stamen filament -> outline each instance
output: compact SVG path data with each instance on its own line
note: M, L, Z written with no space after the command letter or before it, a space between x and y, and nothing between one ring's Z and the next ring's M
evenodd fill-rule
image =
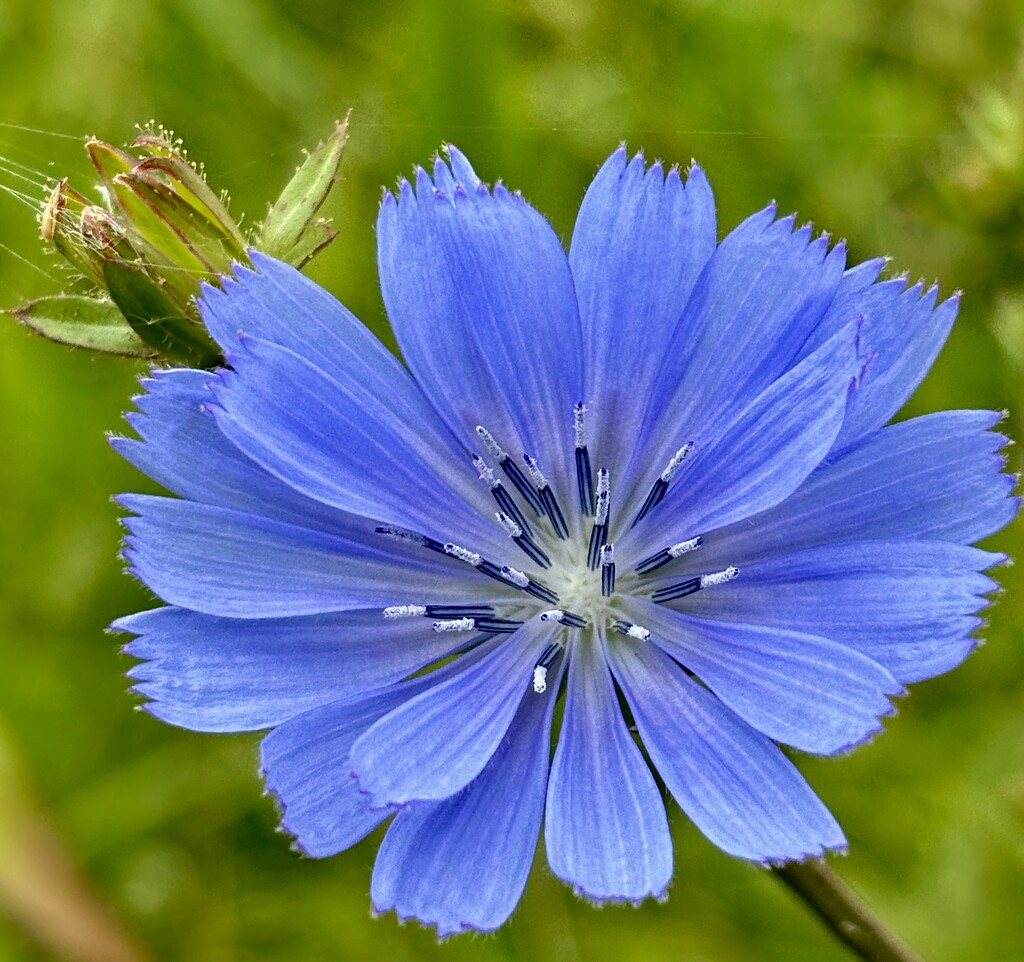
M547 622L553 621L570 627L581 628L588 626L586 620L577 614L561 609L551 609L540 614L540 621Z
M608 470L602 467L598 472L596 502L594 525L592 531L588 551L588 564L591 569L596 569L599 563L601 546L605 543L608 532L608 522L610 511L610 479Z
M551 521L556 534L563 540L568 539L568 528L556 497L547 479L541 470L536 459L529 455L524 453L523 458L535 486L538 492L545 512Z
M650 640L651 632L645 627L625 621L617 621L611 627L620 633L641 641L646 642Z
M444 544L428 537L396 526L382 525L375 527L375 532L391 539L422 546L441 553L446 553Z
M524 622L515 620L492 618L478 618L474 620L477 630L486 633L510 633L514 632L525 623Z
M586 440L584 416L585 406L581 400L574 407L575 461L579 504L581 514L588 517L594 514L594 492L591 463Z
M498 512L496 516L499 523L514 542L535 562L546 568L550 567L551 563L548 557L523 531L520 525L513 519L503 512Z
M532 530L522 512L512 497L497 478L494 472L479 455L473 454L472 459L481 479L487 484L496 503L503 512L514 520L527 535L532 535Z
M552 642L546 648L538 660L534 669L533 678L534 693L543 694L546 690L546 682L547 672L554 664L563 649L563 645L557 642Z
M705 588L724 584L734 579L739 573L739 569L733 565L721 571L695 577L655 591L652 596L652 600L657 603L662 603L690 595Z
M581 514L588 517L594 513L594 495L591 463L588 448L584 446L575 448L575 459L578 496Z
M521 538L513 539L518 546L534 561L542 567L547 568L551 568L551 561L544 551L529 538L524 534Z
M551 520L556 533L560 539L566 540L569 535L567 524L554 493L549 485L541 489L540 493L545 510Z
M530 578L529 584L523 589L533 596L552 604L556 604L559 599L557 593L546 586Z
M662 501L674 476L683 462L693 449L693 442L688 442L673 455L666 467L649 492L640 510L632 523L631 527L635 527L647 514Z
M444 619L452 618L469 617L475 618L493 616L495 609L490 605L427 605L423 613L430 617Z
M487 429L478 425L476 431L503 471L538 516L542 516L544 512L539 496L521 470L497 442Z
M615 557L614 546L611 544L603 544L600 550L602 596L609 597L614 593L615 581Z
M698 537L677 543L650 556L641 561L635 570L640 574L646 574L659 568L674 559L699 548L703 543L703 537Z

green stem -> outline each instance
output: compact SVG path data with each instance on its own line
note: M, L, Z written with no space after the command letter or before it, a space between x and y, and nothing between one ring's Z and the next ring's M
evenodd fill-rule
M834 935L865 962L922 962L922 958L911 950L881 922L861 899L820 859L810 859L803 862L789 862L773 867L774 871L821 920Z

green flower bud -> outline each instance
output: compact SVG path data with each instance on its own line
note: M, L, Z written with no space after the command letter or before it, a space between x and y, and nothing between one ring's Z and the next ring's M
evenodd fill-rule
M247 237L228 211L225 201L208 185L201 168L189 161L180 141L161 128L145 128L125 150L95 138L86 142L86 153L99 176L102 204L72 189L65 178L56 184L42 211L39 227L43 241L61 254L94 289L85 296L78 291L29 303L9 313L51 339L100 351L143 356L153 353L173 362L209 366L219 363L219 352L203 326L196 301L202 282L218 283L234 263L249 264L248 249L254 247L301 267L337 235L328 221L316 216L336 181L347 133L347 119L310 152L252 237Z

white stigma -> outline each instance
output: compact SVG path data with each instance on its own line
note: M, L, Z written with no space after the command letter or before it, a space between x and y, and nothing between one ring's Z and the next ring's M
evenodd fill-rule
M688 442L680 448L670 460L660 477L663 482L669 484L683 462L688 456L694 447L693 442Z
M473 630L476 626L473 618L466 617L464 618L440 620L433 623L433 630L440 633L451 632L460 632Z
M546 690L546 682L547 668L541 665L537 665L534 669L533 674L533 689L536 694L543 694Z
M473 463L478 472L481 479L492 489L498 486L499 483L493 470L477 455L473 455Z
M608 543L601 546L600 553L600 563L604 566L609 566L615 563L615 550L613 544Z
M445 553L458 559L474 567L480 567L483 560L480 554L471 551L453 543L449 542L443 545Z
M523 458L534 485L539 489L548 487L549 483L545 476L540 469L536 459L525 453Z
M386 607L383 612L385 619L391 619L409 617L417 617L426 615L428 609L424 606L418 605L399 605Z
M530 581L529 577L523 572L508 566L502 566L501 573L504 578L513 584L520 588L525 588L529 585Z
M480 425L475 428L477 433L494 459L500 462L508 457L507 453L497 442L493 436L487 429Z
M497 512L496 517L499 523L510 538L518 538L522 536L523 532L522 528L513 519L503 512Z
M422 545L426 543L425 537L405 529L392 526L379 526L375 529L377 533L392 539Z
M539 617L542 622L552 622L563 623L566 614L564 610L560 609L553 609L542 612Z
M651 632L642 626L635 624L630 624L624 633L630 637L645 642L649 641L651 636Z
M739 568L734 566L730 566L721 571L700 576L700 585L702 589L726 583L734 579L739 573Z
M606 524L608 519L610 503L610 477L607 468L602 468L598 470L596 499L595 526Z
M669 547L666 551L670 557L676 558L693 551L700 547L703 542L702 537L697 537L676 544Z
M586 408L582 401L575 405L573 410L574 420L575 448L582 448L586 446L584 415Z

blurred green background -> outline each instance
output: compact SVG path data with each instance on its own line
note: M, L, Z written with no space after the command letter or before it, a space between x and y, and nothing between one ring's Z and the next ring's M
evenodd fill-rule
M723 230L772 197L848 241L855 260L888 252L893 270L941 280L943 292L967 291L958 326L941 360L904 415L955 406L1009 408L1008 431L1020 437L1024 366L1024 6L1011 0L862 0L616 3L611 0L372 0L333 4L311 0L0 0L0 154L47 177L69 174L80 187L91 183L80 141L87 133L120 143L151 116L175 129L239 212L258 220L300 157L351 106L354 110L342 185L329 207L342 236L310 271L381 334L385 324L375 273L374 219L380 190L451 139L468 152L482 175L521 188L568 241L578 201L597 166L620 139L670 161L701 160L716 190ZM103 626L153 600L120 572L115 492L148 485L107 447L103 432L117 430L142 364L81 354L43 341L8 320L0 334L0 961L50 960L59 941L115 959L101 931L119 923L140 947L132 957L189 962L346 959L557 960L842 960L846 954L768 873L719 853L674 811L677 873L667 904L596 910L577 900L538 862L519 911L497 936L461 938L441 945L416 925L369 917L368 886L376 838L325 863L301 859L275 831L275 811L256 778L256 736L193 736L137 713L122 676L129 664ZM983 647L951 676L916 686L879 742L842 759L802 759L802 768L847 829L851 855L833 863L928 960L1024 959L1024 647L1019 626L1024 600L1019 569L1007 568ZM32 211L7 192L0 199L0 307L59 289L62 273L39 249ZM1022 555L1020 525L992 539L991 547ZM91 899L63 880L65 858L76 864ZM42 190L6 172L0 182L37 199ZM103 923L98 904L121 921Z

